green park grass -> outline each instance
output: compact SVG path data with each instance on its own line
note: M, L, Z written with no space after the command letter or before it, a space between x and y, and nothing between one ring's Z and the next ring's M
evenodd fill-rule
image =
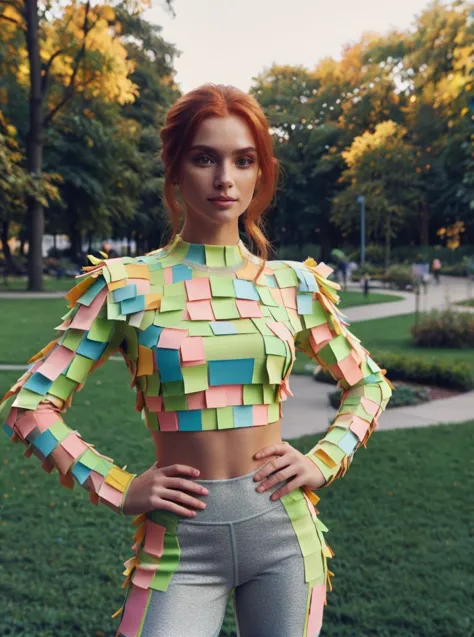
M340 308L345 309L356 306L398 301L404 299L404 296L386 294L374 292L369 292L369 296L365 297L362 291L347 290L347 291L342 290L338 292L341 299L339 306Z
M471 298L466 300L458 302L457 305L467 306L470 307L474 307L474 298Z
M78 282L73 278L54 279L44 277L44 292L61 291L66 292ZM8 284L5 284L4 279L0 279L0 292L27 292L27 281L26 277L14 277L8 279Z
M474 613L471 601L474 585L473 516L468 503L471 499L474 464L471 451L474 441L474 421L465 424L393 431L378 431L370 438L367 449L360 448L347 475L320 492L319 515L330 530L325 537L336 554L328 566L334 573L333 592L329 593L322 636L341 637L465 637L473 634ZM2 431L0 437L2 468L0 475L0 530L2 578L0 584L0 634L5 637L22 634L38 637L112 637L119 623L109 616L123 604L123 562L132 556L133 517L120 518L101 503L95 508L78 484L71 492L59 485L56 472L46 475L35 455L26 460L22 443L13 445ZM141 473L154 462L153 444L134 406L133 391L123 391L130 383L125 365L110 362L90 376L83 390L77 393L64 419L101 452L135 473ZM320 435L290 441L304 453L311 448ZM19 374L2 372L0 376L0 394L13 384ZM223 631L221 637L233 635L232 631Z

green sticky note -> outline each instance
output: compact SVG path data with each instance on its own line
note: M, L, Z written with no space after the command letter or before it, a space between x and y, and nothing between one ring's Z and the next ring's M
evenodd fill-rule
M162 269L150 270L150 293L152 288L156 288L154 292L162 293L164 285L164 270Z
M327 466L324 462L317 457L309 454L306 454L309 459L317 466L322 473L327 482L331 477L337 473L338 467L331 468Z
M267 358L267 363L266 365L270 384L279 384L282 379L283 367L285 362L285 358L281 356L269 355Z
M277 421L280 419L280 407L279 403L271 403L268 407L268 421L269 423Z
M225 261L227 266L229 267L237 265L241 262L242 258L240 254L238 249L233 246L225 246Z
M234 420L233 409L230 405L230 407L220 407L216 409L217 413L217 424L219 430L223 429L227 429L234 428Z
M217 412L215 408L202 409L202 430L217 430Z
M261 312L263 317L271 317L273 320L273 316L270 310L270 307L263 305L261 305L260 308Z
M175 296L186 298L186 294L185 285L184 281L180 281L178 282L164 285L164 298L168 297Z
M261 318L252 318L251 320L258 330L263 336L274 336L274 334L267 325L267 323L265 319Z
M212 299L211 303L215 318L218 320L226 320L240 318L240 315L238 310L234 299Z
M142 413L145 417L146 427L151 431L159 431L159 422L157 417L157 413L151 412L145 408L142 412Z
M325 577L324 558L321 549L318 550L309 555L304 559L305 573L305 582L316 581L321 584L325 583Z
M243 386L243 405L259 405L264 404L263 395L263 384L247 384Z
M286 351L285 342L281 340L276 336L264 336L265 352L267 355L271 355L286 356Z
M252 378L252 384L264 384L269 382L265 356L260 358L254 358L254 368Z
M351 353L352 349L349 343L344 335L341 334L331 340L328 344L336 358L337 362L341 361L347 357Z
M213 332L211 327L208 321L183 321L182 326L183 329L188 329L189 336L213 336Z
M187 410L187 402L186 395L178 396L168 396L164 395L163 400L165 411L170 411Z
M264 350L264 345L260 334L233 334L227 335L210 336L204 339L204 350L206 360L223 360L253 358L260 355L263 358Z
M312 310L311 314L303 315L302 317L306 328L309 329L313 327L321 325L327 322L328 318L322 306L318 301L313 299L312 304Z
M156 314L156 310L148 310L144 312L140 323L139 329L142 331L146 330L149 326L153 324Z
M53 425L49 426L48 431L52 433L56 439L60 442L66 438L71 433L72 429L67 426L58 415L58 419Z
M239 333L244 334L249 334L257 332L257 328L250 318L246 318L248 319L243 319L231 321L232 325L236 328Z
M284 288L295 287L299 281L295 272L290 266L285 269L277 270L275 273L275 277L280 288Z
M109 295L107 298L107 317L109 320L120 321L126 321L126 316L121 313L121 308L120 303L117 303L112 300L113 297Z
M262 287L257 287L257 290L261 300L264 305L271 306L278 306L277 302L273 297L269 289L270 288Z
M60 374L53 383L50 388L49 391L50 394L59 398L65 401L76 388L78 383L62 374Z
M263 404L270 404L275 402L275 395L278 389L278 386L266 383L262 385L263 389Z
M327 455L331 457L335 463L339 466L342 460L347 454L339 447L330 443L325 441L327 440L324 438L319 445L321 449L327 453Z
M88 334L87 333L87 338L94 341L99 342L105 343L109 341L112 335L115 325L114 323L103 318L96 318L92 324Z
M160 308L160 312L166 312L180 310L184 310L186 306L186 301L184 296L179 296L164 296L161 301Z
M213 297L228 297L235 298L236 296L235 289L233 283L233 279L214 276L210 276L211 293Z
M329 433L327 433L324 439L327 441L337 445L340 440L347 434L347 429L342 428L338 427L334 427Z
M180 323L183 312L181 309L176 311L172 311L161 313L157 311L153 323L158 326L165 327L172 327L176 326Z
M182 379L177 381L168 381L162 383L162 392L163 396L179 396L184 395L185 392L184 387L184 383ZM150 380L152 380L154 376L150 376ZM154 395L158 395L157 391Z
M80 457L80 462L92 470L96 470L96 468L100 462L101 458L98 457L91 449L87 449Z
M127 279L127 273L126 269L124 265L121 261L114 261L106 260L105 263L107 269L110 273L112 282L119 281L123 279Z
M95 361L89 359L83 356L76 354L72 361L66 374L67 378L68 378L79 383L84 383L89 373L91 368Z
M73 329L68 329L63 338L59 342L65 347L72 351L76 351L84 336L85 332L81 330Z
M316 551L322 552L319 546L319 540L316 528L305 501L303 501L306 506L306 512L296 519L292 521L300 546L300 549L305 559L310 556ZM298 501L296 504L301 505Z
M158 372L156 372L152 375L147 377L143 376L138 378L146 379L147 383L146 384L146 396L155 396L159 395L160 387L161 387L160 376ZM175 381L181 383L183 381ZM182 392L184 392L184 386Z
M223 250L223 246L205 245L205 253L206 265L209 267L226 267L225 255L225 251Z
M280 321L280 322L288 320L289 318L286 308L282 307L283 306L280 306L276 307L269 307L267 308L275 320L276 321Z
M23 387L18 394L13 402L13 406L30 410L36 409L38 405L41 401L45 399L45 396L31 391Z
M191 393L205 390L209 388L208 379L208 366L207 363L205 364L187 367L183 367L181 371L184 379L184 387L186 393Z
M302 331L303 327L300 319L298 315L296 315L293 313L288 313L289 319L289 321L291 325L293 333L295 334Z

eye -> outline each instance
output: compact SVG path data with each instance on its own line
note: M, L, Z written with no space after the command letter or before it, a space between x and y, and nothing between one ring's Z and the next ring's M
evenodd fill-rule
M208 155L202 154L195 157L194 157L193 161L198 164L203 165L208 165L210 164L201 162L202 159L207 159L211 161L212 161L212 157L211 159Z
M254 159L250 157L243 157L236 161L247 161L250 163L244 164L240 164L240 167L244 168L248 167L254 163L255 163Z

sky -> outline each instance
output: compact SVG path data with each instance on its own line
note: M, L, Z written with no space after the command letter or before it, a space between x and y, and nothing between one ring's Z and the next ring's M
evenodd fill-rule
M298 65L311 69L323 58L329 56L339 60L343 46L357 41L365 31L385 33L392 28L406 29L413 25L414 18L429 4L428 0L225 0L174 0L175 19L163 8L164 0L152 0L154 6L145 13L146 20L163 26L162 37L183 52L175 61L177 83L182 91L186 92L206 82L231 84L247 92L252 84L252 78L273 64Z

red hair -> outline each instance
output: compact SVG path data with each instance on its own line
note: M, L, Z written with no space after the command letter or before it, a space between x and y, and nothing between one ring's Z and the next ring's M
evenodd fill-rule
M201 122L210 117L226 117L234 114L245 120L253 135L257 151L260 171L260 178L254 196L242 218L246 234L256 246L257 254L264 262L258 274L264 269L268 255L270 243L264 234L262 215L275 196L279 171L279 164L273 152L273 140L269 131L270 125L261 107L254 98L236 87L207 83L181 96L169 110L163 127L160 133L162 144L161 157L165 166L165 180L163 192L164 204L169 213L172 233L170 241L179 233L182 212L175 198L173 182L177 181L182 158L191 144Z

